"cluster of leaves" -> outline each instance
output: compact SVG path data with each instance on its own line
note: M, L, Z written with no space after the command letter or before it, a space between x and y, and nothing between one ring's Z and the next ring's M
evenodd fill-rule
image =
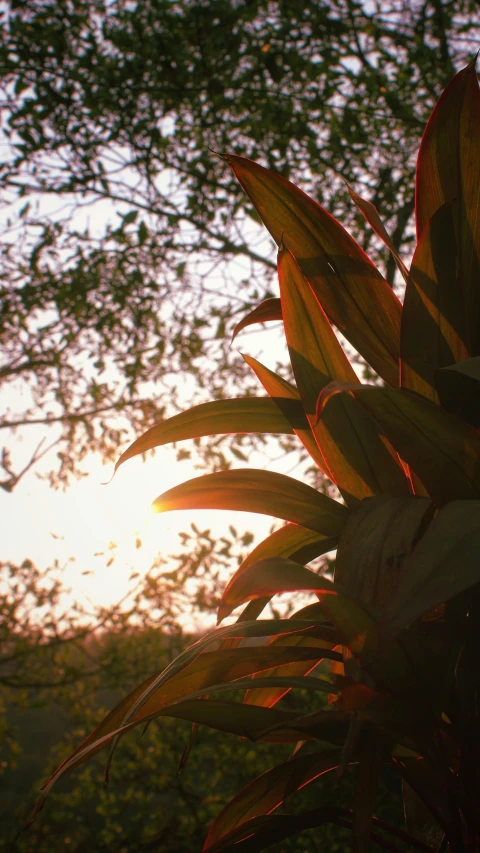
M0 369L2 389L10 392L10 411L2 420L6 451L13 449L10 430L47 424L59 451L53 483L66 482L86 453L96 449L111 458L129 427L139 431L176 407L179 375L190 378L179 394L223 394L247 372L241 359L228 359L225 331L233 317L270 292L274 270L269 247L260 235L254 205L245 201L228 169L207 148L251 157L298 181L358 232L362 215L352 210L342 179L361 184L391 225L394 245L408 247L412 197L413 158L417 137L441 89L477 39L473 0L362 2L358 0L317 0L313 3L256 0L231 4L230 0L126 3L91 0L12 0L1 13L0 68L6 154L0 170L0 186L9 210L3 218L0 338L4 355ZM41 444L26 461L4 454L2 488L10 489L47 448ZM395 263L380 251L391 283Z
M298 744L295 756L249 783L216 817L203 848L209 851L260 850L304 830L330 822L351 827L356 851L369 851L371 840L391 851L398 839L418 851L449 850L453 853L479 849L478 794L480 790L478 680L480 485L479 385L480 379L480 92L473 62L454 77L437 103L424 133L417 164L416 199L417 245L409 271L398 255L373 205L357 200L366 218L392 251L406 284L403 306L369 257L331 215L286 179L249 160L231 154L226 159L279 246L278 267L280 299L272 311L281 312L296 385L287 382L254 359L244 356L270 397L223 400L196 407L152 428L126 451L117 463L167 441L215 432L294 432L327 478L339 489L343 502L281 474L245 469L218 472L191 480L160 495L153 504L158 511L203 507L257 511L285 519L288 523L255 548L228 582L218 609L219 621L247 603L236 623L218 629L192 645L160 673L150 676L119 703L49 779L38 805L59 778L109 745L106 779L117 742L134 726L166 716L261 741ZM272 814L287 797L335 768L341 775L350 764L357 767L352 810L326 804L298 815ZM407 832L374 816L378 779L384 764L396 767L406 786ZM284 619L257 619L274 594L313 592L319 600ZM384 382L384 386L361 384L338 340L333 323ZM335 548L337 552L334 582L301 564ZM317 697L314 712L277 704L287 693L304 690ZM418 798L429 815L423 839L416 832ZM242 690L244 701L225 701L222 694ZM303 753L304 742L319 743L318 749Z

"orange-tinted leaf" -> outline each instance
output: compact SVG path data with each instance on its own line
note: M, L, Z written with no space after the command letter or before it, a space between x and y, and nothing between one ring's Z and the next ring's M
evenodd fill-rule
M224 593L219 609L233 609L245 601L268 595L279 594L288 591L310 591L315 593L320 600L326 614L340 634L340 641L349 646L354 654L364 660L370 660L377 647L378 632L376 619L363 605L344 595L333 583L288 559L272 558L261 561L247 569L235 584L230 585L228 599Z
M128 459L159 446L172 442L209 435L233 433L267 433L290 434L294 431L290 423L271 399L267 397L248 397L235 399L220 400L202 404L172 417L154 426L133 442L121 456L115 466L115 470ZM289 417L294 422L299 419L300 424L304 420L301 407L293 401L290 404Z
M382 221L375 205L358 194L347 184L346 185L350 196L373 230L380 238L388 248L392 254L399 270L406 282L408 275L408 271Z
M323 472L329 476L326 468L324 459L309 425L300 400L300 394L297 388L286 380L278 376L255 359L246 355L242 355L245 361L255 373L265 389L279 407L282 413L290 422L295 433L302 443L309 454ZM301 425L297 417L292 424L292 405L300 405L306 422Z
M286 250L279 252L278 269L285 330L292 366L305 411L325 461L325 467L332 480L339 488L348 504L379 493L409 494L410 485L395 453L382 437L375 421L354 398L345 395L334 400L317 422L316 405L319 394L326 385L335 380L351 383L359 382L356 375L337 339L326 315L291 254Z
M443 92L431 116L424 133L418 156L415 206L416 210L417 234L419 239L434 213L445 203L453 204L453 213L466 318L470 355L480 355L480 210L480 95L474 61L455 76Z
M239 469L231 471L222 471L192 479L169 490L158 497L153 504L154 509L159 512L182 509L227 509L261 513L285 519L309 528L327 536L337 536L341 529L346 516L346 508L342 505L319 492L295 479L274 472L252 469Z
M279 298L274 298L265 299L254 309L247 314L242 319L234 328L232 339L232 343L241 330L253 324L257 324L272 321L282 321L282 316L281 303Z
M315 692L329 693L333 692L338 693L339 689L333 684L322 679L314 677L289 675L290 676L280 676L272 675L267 677L261 676L246 678L242 678L232 682L227 682L213 685L209 685L202 689L188 694L184 701L190 701L208 693L209 695L233 691L243 689L248 690L258 684L260 688L274 686L286 692L292 689L300 689ZM174 705L168 705L168 709L176 706Z
M335 549L339 536L328 537L294 524L288 524L273 533L255 547L243 561L226 587L224 595L228 598L230 587L238 582L238 578L253 564L273 556L289 558L301 564L305 563L327 552ZM225 617L219 615L218 622Z
M405 571L404 564L419 537L433 516L434 504L427 498L410 496L406 497L391 497L383 496L364 500L351 513L339 540L335 568L335 581L350 595L379 609L385 607L394 600L397 589Z
M372 386L351 386L347 389L333 383L323 393L319 402L320 409L328 405L332 395L338 393L352 393L371 412L400 456L408 463L420 478L432 500L439 507L456 498L480 498L480 435L475 429L419 394L401 389L380 388Z
M435 382L441 405L446 409L474 427L480 430L480 357L475 357L443 369L439 369L435 376Z
M335 769L338 765L339 750L331 749L322 752L298 756L272 768L254 780L244 788L222 809L211 826L203 850L207 851L216 841L251 818L270 813L281 805L289 795L311 783L325 773Z
M461 285L458 279L458 258L451 204L447 204L439 208L424 228L415 251L406 290L402 315L401 336L401 387L420 393L433 401L438 402L434 379L436 370L451 365L468 357L463 299Z
M331 644L324 640L303 637L299 635L291 635L287 644L286 639L280 641L281 646L285 644L301 648L306 642L310 648L314 645L318 650L316 660L309 660L301 659L290 663L282 664L269 670L268 677L275 676L297 676L308 675L323 659L328 659L338 663L342 661L342 655L331 649ZM289 691L289 687L281 688L269 686L262 688L253 688L247 691L244 701L249 704L262 705L268 707L272 707ZM276 639L273 638L271 644L276 646Z
M282 242L294 255L302 272L313 288L330 320L336 325L379 375L391 385L398 385L398 366L401 305L389 285L357 243L329 213L286 179L247 159L231 154L226 158L278 246Z

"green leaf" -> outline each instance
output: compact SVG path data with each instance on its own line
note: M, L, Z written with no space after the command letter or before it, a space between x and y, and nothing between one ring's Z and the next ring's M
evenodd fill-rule
M154 448L169 443L209 435L236 433L255 433L292 434L294 429L274 401L267 397L246 397L235 399L219 400L201 404L155 425L133 442L116 463L115 470L128 459ZM300 424L306 422L301 405L293 400L285 404L285 410L289 410L290 419L295 423Z
M455 499L480 497L480 435L475 429L427 399L411 391L367 386L352 386L348 389L334 383L323 391L318 407L328 406L331 395L338 393L352 393L370 411L382 428L386 436L401 456L413 469L424 485L433 502L439 507Z
M423 231L414 254L409 278L407 284L402 315L401 336L401 387L420 393L435 402L439 402L434 379L436 370L451 365L468 357L465 326L464 309L461 284L458 280L458 257L451 204L444 204L434 215Z
M475 357L445 368L439 369L435 375L435 383L442 407L454 414L477 429L480 429L480 357Z
M272 768L254 780L237 794L219 813L210 828L203 850L207 850L219 839L251 818L270 813L281 805L289 795L315 781L320 776L338 767L340 750L331 749L321 752L298 756Z
M390 251L403 278L407 282L408 275L408 271L382 221L375 205L358 194L346 183L347 188L350 196L373 230L381 239Z
M327 552L335 549L338 540L338 536L329 537L307 529L295 524L287 524L272 534L256 546L242 562L227 586L225 592L228 597L228 590L251 565L269 557L275 556L289 558L301 564L305 563ZM218 618L218 624L227 614L219 611ZM265 597L265 605L271 598Z
M135 222L138 216L139 212L138 210L132 210L123 216L123 225L126 225L131 224Z
M279 298L270 298L263 301L254 309L247 314L242 319L234 328L232 338L232 343L241 330L253 324L263 323L271 321L282 321L282 315L281 302Z
M254 372L271 398L275 400L276 404L290 423L295 433L300 440L311 457L325 474L330 477L326 467L325 461L315 438L312 432L300 401L300 394L297 388L286 380L280 377L252 357L242 354L244 359ZM294 422L292 416L293 410L289 401L298 401L304 415L305 422L301 427L297 418Z
M385 621L386 630L394 634L434 608L480 582L480 500L454 500L439 512L414 550L405 568L404 578L394 602L386 612Z
M437 209L446 203L453 204L453 215L465 309L470 355L480 355L480 289L478 283L480 279L480 208L478 201L480 194L480 95L474 61L454 76L439 99L425 130L418 155L415 205L418 240Z
M357 376L341 347L325 313L289 251L280 251L278 258L278 269L285 330L293 370L306 414L324 459L327 472L349 504L378 493L405 494L410 493L410 484L394 452L380 435L376 422L352 396L337 397L318 420L316 416L317 399L323 388L334 380L358 384Z
M329 318L384 380L395 387L399 384L398 370L401 306L393 291L367 256L354 240L328 212L287 180L249 160L230 154L226 159L278 245L282 242L291 251Z
M335 567L335 582L340 584L346 593L379 609L385 607L395 599L396 592L404 573L404 564L416 542L432 518L434 509L432 502L426 497L391 497L383 496L364 500L350 514L339 541Z
M240 469L232 471L222 471L192 479L160 495L153 503L153 508L159 512L182 509L213 509L236 510L261 513L291 521L327 536L337 536L342 527L348 511L344 506L297 480L274 472L252 469Z

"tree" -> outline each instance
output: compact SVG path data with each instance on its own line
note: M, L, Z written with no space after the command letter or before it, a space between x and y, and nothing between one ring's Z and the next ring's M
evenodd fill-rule
M480 731L478 650L480 571L480 413L480 92L474 60L453 77L434 108L422 138L417 163L415 191L416 246L410 269L402 262L375 208L357 199L370 224L389 247L406 281L403 305L365 252L329 213L285 178L243 157L228 155L229 165L277 243L281 311L295 384L288 383L250 356L245 359L271 398L220 400L203 407L215 428L271 430L273 411L295 434L342 496L340 501L287 476L257 469L220 471L190 480L161 494L153 503L157 511L200 508L245 509L277 517L289 522L253 550L226 585L218 610L219 623L240 606L246 605L235 623L221 627L190 646L160 674L153 674L120 702L62 764L45 785L38 808L59 778L108 746L106 779L117 744L132 728L167 716L259 741L297 744L294 756L251 782L216 816L203 849L212 853L263 850L303 830L331 823L351 828L354 850L366 853L374 842L385 850L397 849L397 840L422 853L479 851ZM357 767L352 809L325 802L300 814L274 814L289 796L334 769L343 774L349 765ZM407 832L375 816L376 791L384 764L395 767L403 782ZM119 464L142 450L142 441L198 432L198 406L151 430L122 455ZM314 592L318 601L296 611L290 619L257 619L277 593ZM332 325L337 326L384 383L364 384L358 379ZM337 548L334 581L302 564ZM280 704L285 696L300 689L316 697L314 713ZM306 756L301 749L310 740L318 747Z
M246 371L241 360L227 352L232 320L272 291L274 270L271 248L259 230L255 209L245 200L223 160L210 150L248 156L299 182L377 251L392 284L395 266L364 229L362 217L351 205L342 177L374 201L391 229L395 246L408 250L411 244L412 182L415 148L427 116L443 86L478 41L474 3L433 0L365 4L357 0L317 0L313 3L249 0L241 3L155 0L134 4L117 0L13 0L2 14L1 61L5 152L0 181L7 210L3 218L1 339L3 354L0 376L10 410L4 415L3 488L10 491L47 448L41 443L25 459L12 455L12 431L48 425L52 443L57 443L58 464L50 480L65 483L88 452L97 450L110 459L128 430L139 430L173 410L187 396L227 395Z

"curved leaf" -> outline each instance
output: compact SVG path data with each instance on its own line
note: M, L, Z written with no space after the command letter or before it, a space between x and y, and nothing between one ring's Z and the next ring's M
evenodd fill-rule
M315 660L306 660L301 654L298 660L289 663L281 664L268 671L268 678L278 676L282 677L307 675L315 669L321 661L328 659L340 664L343 660L343 655L331 649L331 644L322 639L305 638L301 636L292 636L288 641L279 639L279 644L300 649L306 642L310 648L314 645L317 649L317 655ZM245 693L244 702L249 704L262 705L268 707L272 707L289 692L289 687L280 688L269 685L263 688L258 687L252 688ZM277 640L273 637L270 645L277 645Z
M274 297L264 300L255 308L242 318L242 319L234 328L232 338L232 344L236 337L242 330L250 325L272 321L280 321L283 319L282 315L281 302L279 298Z
M328 805L299 814L266 815L253 817L220 838L204 850L213 853L257 853L307 829L312 829L331 822L351 829L351 813L349 809ZM417 850L427 853L432 853L433 849L401 829L375 817L372 823ZM385 836L372 831L371 840L381 847L386 847ZM388 849L393 850L401 849L388 843ZM276 845L275 850L283 849Z
M475 429L419 394L401 389L380 388L372 386L351 386L347 388L333 382L321 395L318 407L328 406L332 395L338 393L352 393L371 412L382 428L387 438L420 478L434 503L439 507L452 500L466 498L480 498L480 435Z
M258 433L289 434L293 433L293 429L286 417L269 397L246 397L235 399L219 400L201 404L155 425L133 442L121 456L115 466L115 471L128 459L154 448L169 443L209 435L233 433ZM292 401L289 413L293 421L300 418L300 423L304 418L301 406Z
M270 813L281 805L289 795L313 782L322 775L338 767L340 750L331 749L323 752L297 756L268 770L245 787L220 811L210 828L203 850L207 850L219 839L251 818Z
M323 472L330 477L322 454L314 437L300 401L300 394L297 388L286 380L278 376L252 357L242 354L244 359L257 376L267 392L275 401L284 415L290 422L295 433L302 443L309 454ZM291 419L292 410L290 401L298 401L304 415L305 422L299 429L298 419L294 424Z
M398 461L396 454L380 434L378 426L372 417L354 398L347 396L337 397L317 421L316 405L319 394L326 385L335 380L351 383L358 383L357 377L334 332L326 315L291 254L283 249L278 256L278 270L286 336L293 370L306 414L324 459L327 472L349 504L378 493L405 494L410 493L410 484Z
M270 558L255 564L245 571L235 584L230 587L228 598L223 595L220 607L233 608L248 600L291 591L313 591L319 598L326 614L340 634L341 641L348 645L355 655L370 661L378 646L378 632L376 619L363 605L347 597L335 584L288 559Z
M398 385L398 370L401 305L391 288L358 244L329 213L286 179L247 159L230 154L226 159L278 246L283 241L295 257L303 274L312 286L330 320L336 325L379 375L389 384Z
M185 701L190 701L206 694L215 694L243 689L248 690L258 684L261 687L269 687L273 685L285 691L293 689L299 689L325 693L340 693L339 689L331 683L325 680L318 678L306 676L299 676L290 675L285 677L282 676L258 677L254 680L253 678L241 678L236 681L212 685L207 686L201 690L196 691L189 694L185 697ZM174 708L176 703L169 705L168 709Z
M403 278L407 282L408 271L381 219L377 209L373 203L365 199L357 193L346 183L347 189L351 198L373 230L381 239L390 251Z
M463 298L458 277L458 257L451 204L444 204L433 216L423 230L414 254L404 300L401 329L401 387L420 393L435 402L439 402L434 379L436 370L451 365L468 357Z
M313 559L329 551L334 550L338 541L338 535L328 537L295 524L288 524L273 533L255 547L243 561L229 582L223 595L228 598L230 587L237 583L240 576L253 564L273 556L289 558L303 565ZM218 622L222 621L227 612L219 610ZM268 603L269 596L265 602Z
M158 497L153 504L153 508L159 512L182 509L227 509L261 513L288 520L328 536L337 536L343 525L347 511L344 506L297 480L274 472L252 469L240 469L232 471L222 471L193 479L169 490Z
M474 61L455 75L440 97L425 129L418 156L415 203L418 240L436 211L445 203L453 204L453 215L465 309L470 355L480 355L480 289L478 283L480 279L480 206L478 202L480 195L480 94Z

